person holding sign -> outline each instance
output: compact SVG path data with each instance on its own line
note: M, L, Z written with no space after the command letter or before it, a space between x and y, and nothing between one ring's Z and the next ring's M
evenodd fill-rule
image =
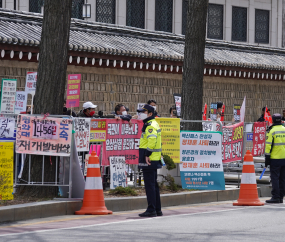
M273 122L273 126L269 127L269 131L266 136L265 162L265 167L270 166L270 173L272 185L272 192L271 190L272 197L270 200L266 200L266 203L283 203L283 198L285 194L285 127L282 126L281 119L281 115L277 113L272 116Z
M157 169L161 168L162 166L160 162L161 158L162 145L161 142L161 130L159 125L155 119L155 111L153 107L147 104L145 104L142 109L137 110L140 114L140 118L144 123L140 140L139 153L139 169L143 169L143 174L148 205L147 210L143 213L138 215L141 217L151 217L162 216L160 196L159 187L157 181Z

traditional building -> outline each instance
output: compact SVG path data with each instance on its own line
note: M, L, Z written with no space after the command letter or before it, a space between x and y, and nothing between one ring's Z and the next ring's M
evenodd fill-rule
M81 105L86 101L92 101L99 105L98 109L108 113L113 110L116 104L123 103L130 108L130 112L135 112L138 103L145 102L151 98L156 99L158 103L158 111L163 116L169 116L168 109L174 104L173 93L181 93L184 44L184 36L165 32L159 32L130 27L72 19L70 33L68 73L82 73L81 96ZM204 102L209 104L218 100L226 102L226 120L232 120L233 104L241 104L245 95L247 98L246 121L253 121L257 119L263 106L267 105L273 112L280 112L285 106L283 98L285 91L285 50L276 48L208 39L206 43L205 57L204 80ZM0 78L16 78L18 82L18 90L24 90L26 71L37 71L42 19L40 14L1 9L0 14Z

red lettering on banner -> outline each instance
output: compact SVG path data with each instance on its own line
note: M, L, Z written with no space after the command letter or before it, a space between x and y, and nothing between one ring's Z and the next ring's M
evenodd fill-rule
M224 163L229 162L237 161L242 159L243 139L243 126L244 124L245 123L241 122L234 125L228 126L223 126L223 131L222 152L222 159Z
M264 154L265 147L266 131L266 122L255 122L254 124L253 131L254 129L253 136L253 144L252 155L255 156L260 156Z
M106 140L103 144L103 156L102 165L109 165L109 157L114 156L125 156L126 164L138 164L139 154L139 142L143 125L143 122L140 120L132 120L133 125L130 127L127 121L120 120L120 121L113 119L108 119L103 123L106 128L106 133L95 133L98 137L102 135L106 135ZM99 120L92 119L91 129L99 129Z

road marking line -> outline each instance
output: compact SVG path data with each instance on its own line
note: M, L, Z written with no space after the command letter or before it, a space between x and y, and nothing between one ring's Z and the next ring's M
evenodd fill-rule
M68 230L85 228L102 226L106 225L110 225L120 223L139 222L148 220L153 219L159 219L175 217L182 216L188 216L206 214L222 212L225 212L239 210L245 209L251 207L238 207L240 208L221 210L217 211L213 211L201 212L189 214L182 214L165 216L159 217L155 217L140 219L141 220L134 219L122 221L110 222L106 223L89 225L85 225L73 227L63 228L55 229L51 229L32 231L19 233L15 233L0 235L0 237L3 237L17 235L15 236L22 235L37 233L52 232L63 230Z

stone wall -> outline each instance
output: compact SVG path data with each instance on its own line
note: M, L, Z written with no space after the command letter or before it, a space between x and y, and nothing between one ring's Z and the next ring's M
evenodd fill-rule
M138 103L145 102L150 99L155 99L158 103L158 111L161 116L169 116L169 108L174 104L173 93L181 93L182 76L177 74L168 74L156 72L148 72L114 69L90 67L72 66L68 66L68 74L74 73L78 73L82 74L81 94L80 101L81 106L85 101L91 101L98 105L97 111L101 110L107 113L113 111L116 104L122 103L130 108L130 112L134 114ZM241 104L245 95L247 98L246 121L254 121L260 116L262 107L266 105L272 110L271 113L281 112L285 106L285 101L283 98L285 91L285 82L281 81L273 81L231 78L212 76L205 76L204 81L204 103L208 103L208 110L209 112L211 102L222 101L226 104L225 116L225 120L232 120L233 104ZM0 78L14 78L18 80L18 90L24 90L26 71L37 71L37 63L16 61L0 60Z

